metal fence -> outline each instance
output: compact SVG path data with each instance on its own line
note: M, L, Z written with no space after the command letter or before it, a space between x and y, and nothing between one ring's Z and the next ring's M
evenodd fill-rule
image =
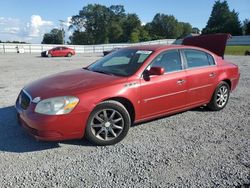
M164 44L168 45L173 44L181 44L183 40L168 39L165 39L161 40L157 40L138 43L123 43L111 44L91 45L64 45L74 49L75 49L76 53L100 53L106 50L111 50L114 48L119 48L137 45L143 45L160 44ZM57 45L37 44L22 44L4 43L0 43L0 53L16 53L17 49L21 49L26 53L39 53L43 51L48 50L54 47L59 46ZM228 40L227 45L250 45L250 36L233 36L232 38Z
M138 43L123 43L111 44L91 45L57 45L37 44L22 44L4 43L0 43L0 53L17 53L17 50L20 49L24 50L24 53L39 53L43 51L48 50L54 47L59 46L65 46L69 47L73 49L78 53L100 53L107 50L111 50L114 48L120 48L137 45L141 45L158 44L165 44L169 45L173 43L176 39L163 39L165 40L160 40L150 41Z

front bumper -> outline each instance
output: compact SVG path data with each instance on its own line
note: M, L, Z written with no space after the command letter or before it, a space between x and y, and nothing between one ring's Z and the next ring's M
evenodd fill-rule
M85 128L87 123L87 119L90 113L85 112L81 112L77 113L72 111L71 113L63 115L45 115L39 114L34 112L35 104L31 102L29 107L25 110L22 109L17 100L16 105L17 115L18 121L22 127L24 127L27 132L35 138L39 140L50 141L57 141L73 139L79 139L83 137L85 132Z
M42 53L41 51L41 57L47 57L48 55L47 51L43 51Z

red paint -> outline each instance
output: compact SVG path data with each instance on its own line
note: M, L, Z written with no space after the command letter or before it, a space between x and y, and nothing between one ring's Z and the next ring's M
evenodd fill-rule
M220 34L212 34L196 36L192 37L188 37L184 39L182 44L185 45L195 46L198 47L206 49L212 52L221 57L224 57L224 54L227 41L232 36L229 34L222 33Z
M164 73L164 68L158 67L152 67L149 72L150 75L163 75Z
M108 99L120 97L129 100L133 105L135 112L135 122L139 122L182 111L206 104L210 101L212 94L219 83L224 80L228 80L231 84L231 90L235 89L239 79L240 74L237 66L231 63L225 61L220 57L206 50L199 48L187 46L170 46L155 45L149 46L130 47L134 49L154 51L134 75L127 77L122 77L103 74L82 69L64 72L47 77L27 85L24 89L31 95L32 99L39 97L43 99L60 96L77 96L80 100L78 104L73 111L65 115L42 115L34 112L36 104L32 102L27 110L22 110L18 104L18 99L16 105L21 123L28 131L31 134L35 137L42 140L60 140L80 138L84 136L87 120L91 112L98 103ZM155 75L151 75L148 79L143 78L142 74L154 58L161 53L172 49L195 49L200 50L212 55L215 59L216 65L191 69L186 69L179 71L162 74L162 68L155 68ZM210 76L213 72L214 76Z
M56 57L62 57L75 55L75 50L67 47L57 47L55 48L54 48L48 51L48 54L51 54L51 56Z

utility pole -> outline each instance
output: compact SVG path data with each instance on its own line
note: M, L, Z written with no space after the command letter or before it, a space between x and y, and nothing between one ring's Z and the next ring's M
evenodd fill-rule
M62 37L62 43L65 44L65 39L63 38L65 38L64 34L65 36L64 31L64 26L66 22L67 21L61 20L59 20L61 29Z

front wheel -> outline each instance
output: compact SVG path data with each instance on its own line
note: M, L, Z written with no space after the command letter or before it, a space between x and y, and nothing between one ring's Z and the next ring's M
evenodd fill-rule
M209 104L208 103L208 108L212 110L217 111L221 110L226 106L229 99L230 92L230 88L228 84L226 82L222 81L217 87L215 91Z
M111 101L105 101L96 106L96 107L92 112L89 117L86 129L86 138L93 143L97 145L110 145L115 144L121 141L127 134L131 124L131 120L128 112L126 108L120 103L119 102L110 100Z
M73 54L69 53L68 52L67 57L71 57L72 55Z
M49 58L53 56L52 55L50 52L48 55Z

